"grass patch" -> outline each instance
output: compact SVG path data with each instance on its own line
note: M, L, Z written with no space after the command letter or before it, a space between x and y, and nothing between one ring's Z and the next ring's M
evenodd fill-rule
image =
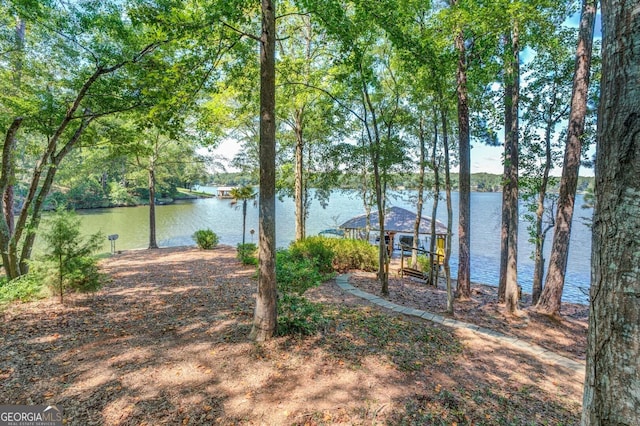
M215 195L207 192L198 191L194 191L184 188L176 188L175 195L174 193L174 198L179 199L184 198L186 199L194 197L209 198L213 198Z

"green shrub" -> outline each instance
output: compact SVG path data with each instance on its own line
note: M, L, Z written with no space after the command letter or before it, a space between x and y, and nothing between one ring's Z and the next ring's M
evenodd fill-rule
M309 237L305 239L291 243L289 249L291 256L295 259L303 260L303 259L311 261L314 266L322 273L329 273L333 271L332 263L334 258L334 252L332 248L332 245L328 238L320 237Z
M417 258L418 269L423 272L425 273L429 273L431 271L430 258L429 256L421 255L420 254Z
M237 244L237 258L245 265L258 265L257 249L257 245L253 243L247 243L243 244Z
M327 251L320 247L315 241L310 244L298 244L295 250L278 250L276 254L276 268L277 286L279 298L278 303L278 334L298 334L309 335L315 333L326 321L322 313L321 305L312 303L303 297L304 292L310 288L318 286L332 274L321 274L318 258L323 259ZM309 253L317 253L315 257Z
M219 241L218 235L209 229L204 230L199 230L194 233L193 236L194 239L199 248L204 249L212 249L216 247Z
M351 269L355 269L367 271L376 271L378 268L378 247L370 244L368 241L361 240L347 239L326 238L327 243L331 245L334 254L333 261L333 267L335 271L343 272Z
M325 280L325 276L319 272L311 260L296 258L287 250L278 250L276 254L276 273L278 290L286 294L293 293L301 295L308 289L318 286Z
M4 279L0 280L0 303L11 302L17 300L23 301L24 302L34 300L43 297L43 284L42 280L36 279L31 275L25 275L11 281Z
M328 323L328 319L323 315L322 304L311 302L302 296L293 294L285 294L278 300L278 335L285 335L295 334L304 335L310 335L314 334L322 327Z

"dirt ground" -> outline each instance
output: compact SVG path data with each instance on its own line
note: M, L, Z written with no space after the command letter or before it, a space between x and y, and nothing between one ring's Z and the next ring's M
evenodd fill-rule
M238 264L233 248L221 247L208 251L187 247L166 249L130 251L112 257L102 262L102 269L112 280L96 294L72 295L63 306L54 299L12 304L3 309L0 336L1 404L55 404L63 409L66 425L265 425L396 424L409 425L578 424L583 376L521 352L517 348L461 330L455 331L383 310L341 291L332 281L307 293L310 299L323 302L333 318L319 334L307 337L279 337L261 345L248 340L257 285L253 269ZM456 307L456 318L476 322L505 333L522 336L579 360L584 356L584 311L577 308L572 317L553 322L530 315L518 320L507 320L492 302L487 289L477 287L473 301ZM422 309L440 310L441 292L404 279L393 279L390 300ZM351 283L375 293L377 286L370 275L355 272Z
M531 311L531 294L523 294L520 306L521 310L518 316L514 317L506 313L503 306L497 303L497 288L492 286L472 283L472 300L465 302L454 301L454 319L482 326L538 345L575 360L585 360L589 309L587 305L563 303L561 318L552 318ZM437 288L399 275L399 260L394 258L390 266L389 295L384 298L400 305L445 315L447 298L445 277L440 272ZM350 279L350 283L361 290L380 296L380 285L375 279L375 274L358 271L354 271ZM454 291L456 284L455 279L452 283Z

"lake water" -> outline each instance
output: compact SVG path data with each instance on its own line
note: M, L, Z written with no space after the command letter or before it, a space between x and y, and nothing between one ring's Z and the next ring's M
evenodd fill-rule
M161 247L195 245L192 235L196 230L210 228L219 235L220 243L234 246L242 240L242 209L231 206L230 200L210 198L178 202L156 207L157 242ZM498 285L500 247L501 193L471 193L471 281ZM89 210L81 211L83 233L88 234L101 231L107 235L119 234L115 249L122 250L148 247L148 206ZM574 215L566 281L563 300L586 303L590 277L591 233L590 228L584 225L580 217L591 216L591 211L578 208ZM333 228L354 216L365 213L358 191L335 191L331 196L327 208L323 209L317 200L313 200L307 224L307 235L315 235L326 228ZM295 238L295 211L292 199L277 200L276 213L277 247L285 247ZM525 222L520 222L518 276L524 291L530 292L533 272L532 247L529 243ZM458 209L458 194L453 192L453 239L451 269L454 276L457 272L458 255L457 225ZM247 242L257 242L258 208L249 203L247 215ZM387 204L415 210L408 199L414 192L406 191L391 198ZM437 219L446 222L446 206L442 200ZM549 232L546 247L548 259L553 231ZM425 203L424 214L431 215L431 205L431 201ZM105 238L104 251L110 251L109 243ZM576 206L582 205L582 197L577 196ZM213 193L214 188L199 188ZM250 228L255 230L253 237L249 232Z

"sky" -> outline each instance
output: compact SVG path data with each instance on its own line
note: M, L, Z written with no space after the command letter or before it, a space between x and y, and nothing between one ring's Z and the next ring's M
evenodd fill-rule
M503 170L502 159L503 146L490 146L479 143L472 143L471 158L471 173L481 173L502 174ZM237 154L240 148L238 143L232 140L227 139L222 142L214 152L230 160ZM580 13L578 12L565 21L566 26L577 28L580 20ZM595 30L594 34L596 39L601 39L601 18L599 10L596 17ZM580 176L594 176L594 170L585 167L581 167L580 172ZM530 58L532 53L529 49L525 49L522 56L522 61L527 62ZM551 171L552 176L560 176L562 171L561 168L556 168ZM588 153L589 159L595 155L595 146ZM452 169L453 172L458 172L457 167ZM503 141L502 135L498 138Z

